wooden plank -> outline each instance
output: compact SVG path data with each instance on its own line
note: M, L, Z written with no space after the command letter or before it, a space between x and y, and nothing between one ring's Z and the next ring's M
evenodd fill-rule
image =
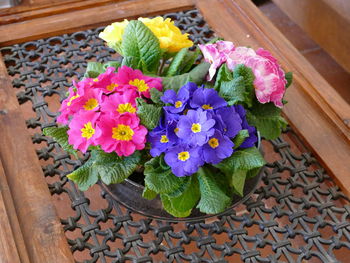
M110 3L120 1L124 1L122 0L76 0L63 3L59 2L53 3L49 5L33 5L33 4L25 6L20 5L6 10L0 10L0 25L3 25L12 23L21 22L31 19L40 17L44 17L71 11L84 9L104 5Z
M0 239L9 239L0 241L0 246L3 248L0 248L0 262L14 262L29 263L29 259L18 220L16 212L11 194L3 168L2 163L0 158L0 208L0 218ZM4 249L7 245L10 249L10 254L6 254Z
M8 191L7 186L8 185L0 184L0 241L0 262L21 263L20 258L15 242L15 240L11 226L9 216L6 208L5 201L3 194L4 191ZM4 172L2 167L1 160L0 162L0 177L4 177Z
M208 23L218 35L232 41L237 45L251 46L256 48L261 46L271 51L280 62L284 69L294 72L295 79L293 85L287 92L286 98L289 102L284 108L284 113L293 127L309 146L345 193L350 197L350 179L349 175L350 167L350 131L349 127L350 113L350 107L319 74L308 62L255 6L250 1L240 0L222 0L218 1L212 0L198 0L197 5ZM215 5L215 10L211 7Z
M73 11L68 13L54 15L47 17L43 17L27 21L6 25L0 26L0 33L1 37L0 41L0 45L4 46L12 44L65 33L75 32L81 30L108 24L114 21L130 17L146 16L193 8L194 5L193 0L179 0L175 1L169 0L155 0L151 1L145 0L134 0L132 1L112 3L105 5L82 10Z
M316 42L323 48L341 65L350 73L350 12L350 1L346 0L297 0L297 4L295 0L273 0L274 2L279 7L294 21Z
M22 1L19 5L12 7L8 8L0 9L0 16L4 16L9 15L32 11L49 7L54 7L59 5L63 3L68 4L74 2L81 2L85 0L58 0L53 2L50 0L45 0L45 2L40 1L40 3L35 0L22 0Z
M13 88L1 55L0 56L0 128L0 156L16 210L21 230L28 253L29 258L31 262L48 262L53 263L74 262L73 257L64 234L63 229L56 212L36 154L32 143Z

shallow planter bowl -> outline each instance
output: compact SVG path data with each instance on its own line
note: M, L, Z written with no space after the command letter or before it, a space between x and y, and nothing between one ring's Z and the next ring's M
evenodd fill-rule
M159 194L155 199L151 200L144 199L141 195L145 187L127 178L124 182L117 184L106 185L101 182L101 186L118 202L127 208L133 211L148 217L150 218L174 222L185 221L196 221L215 216L227 213L232 209L248 199L250 195L254 192L261 180L264 168L261 168L257 176L247 179L244 187L243 196L234 195L233 200L230 207L229 207L223 212L219 214L213 215L201 213L198 209L194 208L189 216L185 218L178 218L171 215L164 210L160 199Z

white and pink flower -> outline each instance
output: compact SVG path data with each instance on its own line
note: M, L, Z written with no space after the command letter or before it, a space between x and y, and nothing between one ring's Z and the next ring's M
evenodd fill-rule
M271 53L261 48L260 48L255 52L253 49L244 47L237 47L234 52L231 52L227 60L227 65L230 70L234 70L235 66L239 64L243 64L248 67L252 69L255 77L254 84L256 96L260 103L265 103L272 102L278 107L282 108L283 104L282 102L283 96L285 92L285 87L287 83L284 72Z
M229 55L229 54L235 50L235 48L232 42L228 41L217 41L216 43L203 45L198 45L201 50L203 54L205 61L211 64L209 71L208 81L210 81L214 76L216 72L217 68L219 68L222 64L226 62Z

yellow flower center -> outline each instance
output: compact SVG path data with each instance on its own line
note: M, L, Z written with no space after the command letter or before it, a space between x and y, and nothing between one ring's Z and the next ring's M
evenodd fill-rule
M165 143L169 142L169 140L167 136L166 135L162 135L160 141L161 143Z
M217 138L211 138L208 143L209 143L210 147L212 147L214 149L218 147L219 146L219 142Z
M214 108L209 104L205 104L203 106L202 104L202 108L205 110L212 109Z
M92 126L91 122L87 122L89 123L84 124L84 126L81 130L82 134L80 135L84 138L90 139L94 134L95 133L95 129Z
M120 124L116 127L112 128L112 138L121 141L128 141L132 140L133 134L134 136L134 131L130 128L131 127L126 125Z
M119 86L117 85L119 84L114 83L111 83L111 84L106 87L106 88L108 91L112 91Z
M196 123L192 124L192 125L191 129L193 133L196 133L201 132L201 125L199 123Z
M68 102L67 105L68 106L70 106L73 100L79 97L78 93L77 95L71 97Z
M180 130L179 129L178 127L174 129L175 134L176 133Z
M190 156L189 152L185 151L183 152L178 153L178 159L182 161L185 161L189 159L190 157Z
M94 78L93 80L94 82L98 82L100 80L98 78Z
M131 81L130 79L129 84L137 87L139 92L143 92L147 91L150 87L146 84L144 80L136 79L132 80Z
M92 98L88 100L83 107L84 107L85 110L92 110L98 106L98 101L96 99Z
M179 108L184 104L180 101L176 101L175 103L175 107L178 108Z
M134 113L136 112L136 109L130 104L132 103L127 103L123 104L119 104L117 110L120 114L127 113L125 112Z

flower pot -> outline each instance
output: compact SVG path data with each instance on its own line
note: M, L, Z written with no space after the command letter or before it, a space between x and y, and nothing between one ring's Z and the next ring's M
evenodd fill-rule
M215 215L208 215L200 212L199 209L193 209L191 215L185 218L177 218L171 215L164 210L159 196L152 200L148 200L142 197L144 186L129 179L126 179L123 183L107 185L101 183L101 185L112 197L115 200L127 208L150 218L175 222L182 221L195 221L226 213L233 208L237 206L249 198L249 197L256 189L261 179L264 170L262 167L257 176L246 180L242 197L237 195L233 195L233 200L230 207L229 207L222 213Z
M246 179L243 192L243 196L235 195L233 197L231 205L223 212L214 215L201 213L198 208L194 208L189 216L185 218L178 218L173 216L164 210L159 195L155 198L151 200L146 199L142 197L144 187L141 183L143 180L142 175L132 175L122 183L107 185L101 182L100 184L104 190L110 194L112 198L127 208L133 211L153 219L165 220L172 222L187 221L185 222L196 221L215 216L222 215L228 212L232 209L245 201L253 194L262 178L264 167L262 167L257 175L254 177ZM264 157L263 148L261 142L261 137L259 132L257 132L258 139L256 146Z

